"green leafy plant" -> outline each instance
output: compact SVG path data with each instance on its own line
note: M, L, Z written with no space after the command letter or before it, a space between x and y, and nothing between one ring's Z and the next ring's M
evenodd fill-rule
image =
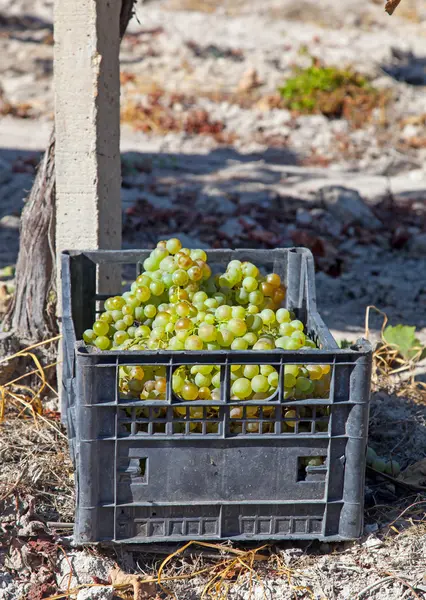
M337 118L344 116L346 118L353 118L356 111L363 111L365 120L365 113L369 113L380 102L381 94L371 86L365 77L349 68L345 69L323 65L313 59L312 65L307 68L295 68L293 75L278 90L285 106L291 110L303 113L321 113L328 117Z
M383 332L383 338L389 345L393 346L404 359L409 361L414 360L421 360L426 354L426 349L415 335L416 328L413 326L399 324L395 326L387 326Z

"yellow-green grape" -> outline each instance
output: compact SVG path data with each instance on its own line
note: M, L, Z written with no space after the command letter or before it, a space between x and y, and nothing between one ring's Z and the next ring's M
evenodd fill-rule
M96 338L94 342L97 347L101 350L107 350L111 347L111 342L108 337L104 336L100 336Z
M262 291L258 289L257 290L250 292L249 295L248 299L250 304L256 306L261 306L264 301L264 295Z
M309 373L309 376L311 380L318 380L322 378L323 374L322 369L320 365L307 365L306 367Z
M205 400L211 399L212 395L212 393L209 387L205 386L199 388L198 397L198 399Z
M296 419L296 411L292 409L291 410L287 410L284 415L285 419ZM292 428L295 428L296 424L296 421L292 420L288 420L290 421L285 421L286 425Z
M295 330L291 335L291 339L294 339L298 341L301 347L302 346L305 344L305 336L303 332L301 331Z
M129 337L127 332L125 331L117 331L114 335L113 339L116 346L121 346Z
M215 312L215 316L218 321L227 321L232 318L232 309L229 305L223 304L217 308Z
M284 378L284 387L287 388L293 388L296 384L296 380L297 382L296 376L290 372L288 372L286 367Z
M276 369L271 365L261 365L260 368L260 373L266 377L268 377L271 373L276 372Z
M206 374L198 373L195 376L194 381L196 385L200 388L206 387L208 388L211 384L212 378L210 374Z
M248 262L243 262L241 265L241 272L243 273L244 277L258 277L259 273L259 269L252 263Z
M97 336L96 336L95 332L91 329L88 329L84 331L83 335L83 339L86 343L91 344L93 344L94 343Z
M112 314L108 311L106 312L105 312L100 315L98 320L103 321L104 321L109 324L111 324L113 321Z
M198 396L199 391L197 386L195 384L191 383L185 383L180 393L181 396L184 400L189 401L195 400Z
M246 324L244 320L240 318L236 318L232 317L228 322L227 325L227 329L233 333L236 337L242 337L247 332L247 328Z
M251 381L246 378L239 378L234 382L232 386L231 393L241 399L245 399L249 397L252 391Z
M242 282L242 285L247 292L252 292L256 290L258 286L258 282L256 278L252 277L245 277Z
M216 388L220 388L221 383L221 379L220 372L219 370L213 377L211 382L215 389Z
M297 377L295 385L296 390L300 392L305 393L311 388L311 383L309 379L304 377Z
M270 386L268 379L268 378L263 375L259 374L258 374L251 379L251 385L254 392L258 393L267 392Z
M144 325L140 325L142 326L137 327L135 333L135 338L148 338L151 332L150 328Z
M273 372L268 375L268 382L270 386L275 388L278 386L279 376L277 371L275 369Z
M258 365L245 365L243 368L243 375L248 379L254 379L252 378L259 374L260 369Z
M246 315L246 311L244 307L240 306L234 306L231 308L232 314L232 318L237 319L244 319Z
M274 311L270 309L265 309L260 312L260 317L265 325L270 325L276 321L274 320L276 320Z
M191 281L197 282L201 280L203 276L203 274L202 270L198 265L194 265L189 268L187 273Z
M196 335L191 335L185 339L185 349L194 351L197 350L202 350L203 348L203 342L201 338Z
M209 324L204 324L199 327L198 331L198 335L204 343L205 342L212 342L216 340L217 335L217 331L215 327L213 325Z
M231 344L231 350L247 350L249 346L248 342L243 338L241 337L239 338L235 338Z
M304 327L303 323L299 320L292 320L290 323L290 324L294 330L296 330L303 331Z
M284 308L280 308L276 313L276 319L279 324L288 323L290 322L290 314L288 310Z
M253 349L254 350L263 351L272 350L274 347L273 343L268 341L263 341L259 340L254 344Z
M249 304L247 308L247 313L250 314L257 314L261 311L259 311L259 307L255 305L251 304Z
M217 333L217 343L222 347L229 347L232 343L234 339L234 334L228 329L224 327L221 327Z
M127 327L129 327L133 325L134 321L134 317L132 315L126 314L128 315L124 315L122 320L126 326Z
M100 320L94 323L92 328L94 332L97 336L106 336L108 332L109 328L109 324L104 321Z
M290 323L284 322L285 323L281 323L279 327L279 331L280 335L286 337L290 337L295 330Z
M254 345L257 341L257 335L253 332L247 332L243 337L247 342L249 347Z
M135 291L135 295L138 300L143 303L147 302L151 296L151 291L149 287L143 285L139 285L136 289Z
M182 245L179 239L175 238L170 238L166 243L166 248L170 254L174 255L178 253L181 249Z
M175 393L178 394L181 392L185 384L185 380L179 373L175 372L173 375L172 380L172 388Z
M145 306L144 311L144 315L148 318L154 318L157 312L157 308L153 304L149 304Z

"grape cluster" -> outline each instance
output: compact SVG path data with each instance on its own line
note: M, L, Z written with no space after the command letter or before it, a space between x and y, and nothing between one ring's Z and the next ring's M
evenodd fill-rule
M368 466L381 473L384 473L396 477L398 476L401 470L399 463L396 461L387 461L377 455L373 448L369 447L367 449L366 461Z
M161 349L194 351L207 350L298 350L303 347L316 348L315 343L304 332L303 323L282 306L287 291L276 273L262 275L258 267L251 262L231 261L224 272L213 275L204 250L185 249L177 238L160 242L143 264L144 271L132 284L129 292L105 300L104 310L92 327L83 333L84 342L101 350L154 350ZM180 366L173 374L172 389L183 401L200 400L220 400L220 367L213 365ZM272 365L232 365L231 370L231 399L240 401L271 398L277 390L279 375ZM317 397L326 397L329 392L330 366L317 365L285 365L284 382L284 399L303 399L313 394ZM120 367L120 389L127 397L145 399L150 398L165 399L167 385L164 367L152 368L138 366Z

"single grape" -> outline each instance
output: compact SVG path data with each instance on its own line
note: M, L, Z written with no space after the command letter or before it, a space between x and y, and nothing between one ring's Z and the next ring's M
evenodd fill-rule
M175 322L175 329L176 331L183 330L189 330L193 327L193 323L192 322L188 317L184 317Z
M287 388L293 388L296 384L297 379L296 378L292 373L287 372L287 368L286 368L284 376L284 387Z
M166 243L166 248L170 254L174 255L181 250L182 246L182 245L179 239L175 238L170 238Z
M244 319L246 315L246 311L244 307L240 306L233 306L231 310L232 310L232 318Z
M157 312L157 308L153 304L149 304L145 306L144 310L144 314L146 317L151 319L154 318Z
M175 351L179 351L184 350L184 343L181 341L175 336L170 339L168 344L168 348Z
M199 281L203 278L203 273L200 267L196 265L192 266L188 269L188 275L190 279L191 280L195 282Z
M260 367L257 365L245 365L243 368L243 374L245 378L252 379L257 375L258 375L260 371Z
M109 298L105 301L104 306L104 307L106 311L110 311L114 310L115 306L114 305L114 298Z
M290 420L285 421L286 425L292 428L295 428L296 424L297 414L295 410L291 409L292 410L288 410L284 413L284 417L287 419L292 419Z
M256 290L258 286L258 281L253 277L245 277L242 282L242 285L248 293L252 292Z
M269 384L268 379L264 375L258 374L251 379L251 383L253 391L257 393L262 393L267 392L269 388Z
M211 385L212 377L210 374L206 374L198 373L195 376L194 381L196 385L200 388L201 387L208 387Z
M161 281L154 281L150 284L149 288L151 292L154 296L161 296L161 295L164 291L165 287L163 282Z
M137 327L133 326L131 326L127 329L127 333L129 337L130 338L135 338L135 335Z
M290 321L290 314L288 310L284 308L280 308L276 313L276 319L279 324L285 323L289 323Z
M290 323L281 323L279 327L279 331L281 336L288 337L290 337L295 330L291 325Z
M120 310L113 310L111 313L112 317L114 322L118 322L117 321L122 319L123 315L122 311Z
M260 286L260 289L264 296L267 297L272 297L273 293L274 295L275 288L270 284L266 282L262 282Z
M111 312L107 312L109 311L105 312L100 315L99 316L99 320L104 321L109 324L110 324L114 321L113 320Z
M207 255L205 251L201 249L194 249L190 251L190 255L193 261L194 260L195 261L200 259L204 262L208 261L207 260Z
M303 393L305 393L310 389L311 383L309 379L304 377L297 377L295 386L297 390Z
M292 320L290 323L294 330L298 330L303 332L304 327L303 323L299 320Z
M138 326L135 332L135 337L138 338L144 338L149 337L149 336L151 332L150 328L144 325Z
M251 381L246 378L239 378L234 382L232 386L231 393L241 399L248 398L252 392L252 388Z
M160 393L165 393L167 388L167 381L165 377L159 377L156 381L155 386L155 390Z
M243 262L241 266L241 270L244 276L247 277L254 277L254 278L258 277L259 273L259 269L253 264L249 262Z
M227 321L232 318L232 308L225 304L218 307L215 312L215 317L220 321Z
M274 369L268 376L268 382L270 386L276 388L278 385L279 377L278 372Z
M96 338L94 342L97 347L101 350L105 350L109 349L111 345L111 341L105 336L100 336Z
M318 380L322 378L323 374L322 369L320 365L307 365L306 367L309 373L309 376L311 380Z
M258 351L260 350L264 351L271 350L274 348L273 343L268 341L261 341L259 340L254 344L253 349Z
M83 340L88 344L92 344L94 343L97 336L96 336L95 332L91 329L88 329L84 331L83 336Z
M272 274L268 274L266 278L266 282L271 285L275 288L278 288L281 284L281 279L279 275L275 273L270 273Z
M198 397L199 399L206 400L210 399L212 396L212 394L209 388L210 387L201 387L199 388Z
M197 350L202 350L203 348L203 342L199 336L195 335L190 335L185 341L185 349L194 351Z
M216 388L220 388L221 382L220 370L212 377L212 385Z
M198 331L198 335L204 343L205 342L211 342L215 341L217 336L217 332L216 328L212 325L206 324L204 324L199 327Z
M231 349L234 350L246 350L250 347L248 343L244 338L240 337L241 338L236 338L232 341L231 345Z
M240 337L242 337L247 331L247 327L244 320L240 318L231 318L227 324L227 329L232 332L235 336Z
M234 340L234 334L228 329L224 327L220 327L222 328L217 332L217 343L222 347L229 347L232 343Z
M265 309L260 312L260 317L265 325L270 325L275 322L275 314L273 310L267 309Z
M134 321L134 317L131 315L124 315L122 320L125 324L127 328L133 325ZM116 329L118 329L116 323ZM117 323L119 323L118 321Z
M257 341L258 338L254 332L247 332L243 337L247 342L249 347L253 346Z
M197 386L195 384L191 383L185 383L180 393L180 394L183 399L188 401L195 400L198 396L199 391Z
M249 300L250 304L257 306L260 306L264 301L264 295L261 290L256 290L254 291L249 293Z
M124 343L123 342L129 338L128 333L125 331L117 331L114 335L114 344L117 346L119 346Z
M126 330L128 326L122 318L115 323L115 327L117 331L124 331Z
M322 466L324 463L324 459L321 457L312 457L314 458L310 458L307 462L307 466L316 467Z

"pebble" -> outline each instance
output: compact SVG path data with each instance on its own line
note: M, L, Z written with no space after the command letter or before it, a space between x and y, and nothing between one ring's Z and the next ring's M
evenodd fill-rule
M104 586L100 587L94 587L80 590L77 596L77 600L113 600L114 592L113 587L107 586L109 587Z

